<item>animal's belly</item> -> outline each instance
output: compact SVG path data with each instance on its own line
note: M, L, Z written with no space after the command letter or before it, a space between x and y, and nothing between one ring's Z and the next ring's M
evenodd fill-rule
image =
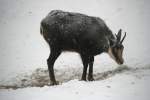
M80 48L78 47L80 46L75 39L66 39L62 41L60 41L61 48L62 50L71 51L79 51Z
M86 48L80 47L76 45L64 44L66 45L62 45L62 49L63 51L67 51L78 52L78 53L82 52L86 53L90 55L97 55L103 52L103 49L101 48Z

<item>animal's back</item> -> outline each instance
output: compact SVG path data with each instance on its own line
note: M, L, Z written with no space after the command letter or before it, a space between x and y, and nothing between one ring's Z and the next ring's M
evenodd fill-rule
M101 19L97 17L88 16L83 14L78 13L66 12L59 10L53 10L42 20L41 24L46 24L44 25L50 28L58 28L59 32L61 32L63 34L71 33L72 35L75 31L76 34L84 31L88 31L93 28L93 31L96 27L98 31L99 29L103 30L102 29L107 27L104 21ZM50 29L49 30L50 32Z

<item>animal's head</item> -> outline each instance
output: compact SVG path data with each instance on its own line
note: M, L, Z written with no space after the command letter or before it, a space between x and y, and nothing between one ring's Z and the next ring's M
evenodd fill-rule
M122 56L124 48L123 44L122 44L126 36L126 31L122 39L121 38L122 30L121 29L117 32L119 33L114 35L116 35L116 39L114 40L110 40L110 44L113 44L111 45L110 46L108 52L111 58L115 60L118 64L123 64L124 63L123 54Z

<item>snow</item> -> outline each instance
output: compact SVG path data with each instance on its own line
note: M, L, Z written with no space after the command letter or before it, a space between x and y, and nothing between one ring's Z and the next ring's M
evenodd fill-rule
M75 79L57 86L53 86L35 87L31 87L20 89L14 90L10 89L6 90L1 90L0 93L1 100L18 100L22 99L29 100L47 100L51 99L58 100L92 100L90 99L99 100L99 99L106 100L134 100L132 99L141 100L149 100L150 96L149 95L150 90L148 86L149 86L150 78L150 70L139 70L135 72L126 72L119 74L118 74L113 77L103 80L99 81L89 82L80 81L77 79Z
M100 100L98 99L107 100L149 100L150 96L149 97L150 88L149 90L150 76L150 56L148 55L150 50L149 39L150 36L149 31L150 21L148 20L150 17L150 5L149 7L150 1L148 0L91 0L93 1L87 0L37 0L36 2L33 0L0 0L0 69L0 89L0 96L0 100L17 100L22 99L31 100L52 99L57 100L61 99L70 100L85 100L83 99L89 100L93 99ZM94 68L94 76L97 81L91 82L87 82L79 81L82 71L82 64L80 59L77 53L64 52L58 59L55 64L55 68L56 78L60 81L60 85L56 86L48 86L49 80L47 69L46 60L49 55L49 48L43 38L40 34L40 22L50 11L55 9L83 13L92 16L96 16L100 17L105 20L105 21L112 31L115 33L121 28L123 29L123 32L127 32L127 36L124 42L125 49L124 52L125 65L119 66L106 54L99 55L95 57ZM10 89L3 89L8 88Z

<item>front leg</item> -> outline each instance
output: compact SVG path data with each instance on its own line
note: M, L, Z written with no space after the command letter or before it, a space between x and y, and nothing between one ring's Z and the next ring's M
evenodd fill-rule
M82 80L86 81L86 77L88 65L88 57L83 55L81 55L81 57L83 64L83 71L81 79Z
M89 69L88 80L90 81L94 81L93 74L93 68L94 56L93 56L89 58Z

